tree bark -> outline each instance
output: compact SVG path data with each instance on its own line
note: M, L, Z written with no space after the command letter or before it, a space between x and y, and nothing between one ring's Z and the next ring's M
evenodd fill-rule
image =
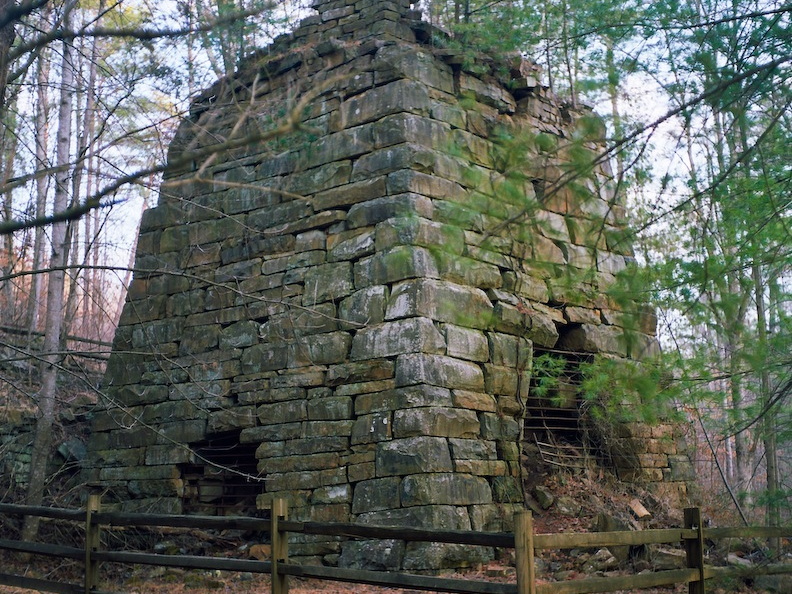
M48 275L46 325L42 363L42 383L38 398L38 413L33 446L26 501L27 505L40 505L43 499L47 476L47 465L50 453L52 429L55 423L56 390L60 360L60 339L63 317L65 272L63 268L68 259L69 245L65 222L53 223L51 234L52 248L50 262L51 270ZM71 41L63 41L61 85L58 120L56 165L65 168L57 174L53 209L56 213L65 210L69 203L70 149L72 132L72 103L74 80ZM38 532L39 518L27 515L22 532L22 540L35 541ZM73 1L65 7L64 28L70 28L70 12L74 6Z
M49 141L49 108L47 92L50 68L49 52L43 47L37 59L36 90L35 141L35 168L45 169L47 165ZM28 301L26 319L26 325L28 332L32 333L38 330L39 311L42 298L42 275L34 274L31 278L30 296ZM44 262L45 231L43 227L37 226L35 232L33 251L32 270L36 272L42 269ZM39 175L36 180L36 203L35 218L43 217L46 213L46 206L48 190L48 176ZM42 24L46 23L50 12L47 8L41 18Z
M7 79L10 69L9 53L15 39L16 35L14 24L15 20L11 20L0 28L0 118L4 119L6 114L5 104ZM12 8L16 6L15 0L0 0L0 20L5 21L5 16L10 13Z

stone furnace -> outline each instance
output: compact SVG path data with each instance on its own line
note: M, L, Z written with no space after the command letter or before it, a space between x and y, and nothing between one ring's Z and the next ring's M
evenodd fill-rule
M630 259L606 161L581 171L604 132L594 118L565 108L536 81L534 67L518 58L491 60L450 48L442 35L420 19L403 0L320 0L295 31L242 62L237 73L218 82L195 101L173 140L158 205L143 214L133 278L105 378L103 409L95 417L85 480L102 484L122 509L182 513L240 513L267 508L273 496L288 498L291 518L483 530L507 529L514 510L522 507L521 444L534 349L560 349L625 358L655 348L651 315L643 315L628 342L623 339L626 316L602 292ZM476 560L452 546L392 545L379 559L387 566L422 569ZM358 564L361 553L348 546L306 538L292 547L296 554L326 563ZM670 467L669 456L659 454L639 470L648 480L662 480Z

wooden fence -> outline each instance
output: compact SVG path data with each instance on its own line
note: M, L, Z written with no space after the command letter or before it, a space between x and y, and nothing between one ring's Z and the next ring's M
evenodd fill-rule
M690 594L704 594L707 579L717 576L745 576L745 569L709 567L705 563L705 540L724 538L789 538L792 528L704 528L699 508L685 509L684 528L593 533L533 534L532 515L527 511L515 515L515 533L492 533L430 530L407 527L384 527L355 524L290 521L285 500L274 500L270 519L234 517L184 516L101 512L99 495L90 495L85 511L0 504L0 514L22 516L29 515L84 524L85 536L83 548L0 539L0 549L30 554L74 559L85 563L85 575L83 584L64 583L0 573L0 584L62 594L110 594L99 590L101 562L271 574L272 594L288 594L288 576L440 592L479 594L577 594L631 590L687 583ZM515 549L516 584L456 579L396 572L362 570L295 564L288 561L288 536L289 532L350 538L381 539L444 543ZM101 544L101 527L139 527L144 526L269 531L271 535L271 561L103 550ZM672 543L682 545L686 552L687 568L611 577L598 577L550 583L536 583L534 556L536 550L605 547ZM792 564L766 565L754 574L792 573Z

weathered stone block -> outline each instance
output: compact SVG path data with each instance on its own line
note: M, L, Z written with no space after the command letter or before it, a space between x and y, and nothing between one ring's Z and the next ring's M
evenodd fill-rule
M385 315L386 319L394 319L413 316L423 316L434 320L471 328L487 328L492 321L492 305L485 293L479 289L468 287L445 281L424 278L399 284L394 287Z
M328 386L336 386L367 382L385 379L393 377L394 369L394 362L381 360L382 361L368 361L364 363L351 363L331 366L327 373L326 382Z
M318 334L307 337L299 338L289 346L288 367L302 367L314 365L324 365L344 362L347 358L353 338L347 332L334 332L327 334Z
M186 316L204 311L205 307L205 291L201 290L195 290L184 293L171 296L168 300L166 308L166 314L173 316ZM136 315L139 313L136 311Z
M180 338L184 331L184 320L180 318L176 319L167 319L148 322L134 329L132 336L132 343L135 348L145 348L172 342L174 342Z
M398 477L387 477L371 480L363 481L355 485L352 507L352 513L357 514L390 509L400 508L399 489L402 479Z
M417 571L433 568L450 568L473 567L485 564L494 558L494 550L490 547L478 547L441 543L408 543L404 554L403 569Z
M277 442L286 439L295 439L301 436L302 423L298 422L279 423L265 426L260 426L243 429L240 434L240 443L273 442Z
M350 437L354 422L351 420L337 420L335 421L313 421L304 424L303 431L303 436L308 438L313 437L331 437L335 436L342 437Z
M691 481L695 480L695 471L687 455L669 455L667 458L670 469L670 480L675 481Z
M316 503L331 504L340 504L344 503L349 504L352 500L352 489L351 485L334 485L314 490L312 494L311 501Z
M451 200L462 200L467 195L465 189L459 184L441 177L413 170L400 170L389 174L387 178L387 188L389 194L414 193L433 198L441 198Z
M472 363L446 356L426 354L409 354L398 356L396 366L396 382L398 386L404 386L423 383L454 389L459 389L473 391L482 391L484 387L484 378L480 367Z
M345 484L347 481L345 468L333 468L335 469L276 473L268 474L266 483L268 491L287 491L307 489L313 489L332 485Z
M305 287L303 299L303 305L310 306L330 300L336 300L351 294L354 288L352 280L352 265L348 262L338 262L315 267L310 269L305 276Z
M463 96L467 95L486 105L493 107L502 113L514 113L516 108L516 104L513 97L499 85L489 82L485 82L474 76L462 73L460 77L459 87L460 92Z
M288 346L285 344L264 343L242 350L241 363L242 372L247 374L278 370L286 367L288 359Z
M336 452L325 452L327 453L310 454L295 456L273 457L259 458L258 471L264 473L278 473L333 469L339 467L340 455Z
M286 455L285 450L285 441L264 441L256 448L255 457L257 459L280 457Z
M339 241L333 243L332 247L328 252L328 261L333 262L347 260L355 260L374 253L375 249L374 231L368 230L357 231L345 238L339 238Z
M461 254L464 247L464 238L460 230L448 225L439 224L417 216L412 216L386 220L377 225L375 246L379 252L400 245L418 245L447 252L451 254Z
M376 472L378 477L406 475L430 472L451 472L453 468L447 440L440 437L421 436L382 442L378 445L376 455Z
M375 145L377 149L397 144L406 143L443 150L448 148L448 138L449 130L447 126L435 120L412 114L400 113L380 120L375 124L373 132ZM391 188L390 193L395 193Z
M245 407L236 407L229 409L212 412L209 416L208 421L208 433L217 433L256 426L256 422L255 409L252 405Z
M309 420L335 420L352 419L353 403L351 398L347 397L328 397L309 400L307 404L307 412Z
M293 422L307 420L307 405L305 400L293 400L283 402L261 405L257 410L257 414L260 424L265 425L281 424L285 421Z
M177 251L181 250L189 245L189 237L188 228L185 226L174 226L163 230L160 239L160 250L164 252Z
M487 339L482 332L465 328L450 324L446 324L443 329L446 337L447 349L448 356L479 362L486 362L489 358L489 351Z
M348 463L347 468L348 476L350 483L355 483L364 480L369 480L375 478L376 474L375 463L372 461L368 462Z
M502 276L504 280L503 289L537 302L546 303L549 299L549 291L546 284L542 279L519 272L515 271L506 271Z
M442 353L445 349L445 341L430 319L424 318L409 318L401 320L384 323L362 329L357 332L352 344L351 359L356 360L382 358L407 353Z
M358 523L386 526L441 526L445 529L452 530L470 530L470 521L466 509L458 506L440 505L433 505L429 506L416 506L412 507L378 511L360 514L357 519Z
M390 412L377 412L370 414L365 414L360 416L356 419L352 428L351 443L354 445L371 443L383 441L391 439L392 435L392 424Z
M492 502L492 492L486 479L458 473L434 473L405 476L401 483L401 501L403 506L424 505L459 505L486 504Z
M317 436L319 437L296 438L290 438L283 442L281 442L283 447L283 455L304 455L312 453L329 452L345 452L349 447L349 439L345 436Z
M355 406L356 414L364 414L381 411L390 411L413 407L434 406L451 406L451 391L447 389L423 384L384 391L379 391L367 394L362 394L355 399Z
M399 246L364 259L356 263L354 267L355 279L355 287L360 289L374 285L381 285L411 278L439 277L435 260L432 254L426 248L410 246Z
M273 389L300 387L314 387L323 385L324 379L323 367L308 367L296 369L287 369L281 370L279 374L271 376L270 383Z
M341 105L340 117L345 126L352 127L372 121L394 113L405 111L417 113L428 113L430 102L428 91L424 85L412 80L401 79L385 85L371 89L352 98Z
M383 571L400 571L405 545L404 541L388 540L364 541L350 541L344 543L338 562L339 567L358 570Z
M369 153L374 145L371 125L367 124L344 130L324 137L313 143L307 151L301 151L300 158L305 167L318 166L333 162L341 161ZM371 177L367 175L360 177L353 177L352 181Z
M309 230L294 236L293 250L297 252L319 250L323 250L326 248L327 234L321 230Z
M584 324L565 333L558 342L559 348L575 351L609 353L626 356L625 336L623 330L610 326Z
M384 175L371 179L367 179L330 189L319 193L314 196L314 208L318 211L343 206L347 206L384 197L387 193Z
M146 404L152 404L162 402L168 400L169 394L168 387L164 385L147 385L133 384L119 387L108 387L108 394L115 400L129 407ZM115 409L108 409L109 413Z
M435 103L431 109L431 114L433 118L447 123L456 128L466 128L466 114L465 110L455 105L443 103Z
M190 401L183 400L179 401L171 401L154 404L150 404L142 408L142 411L131 411L137 418L145 424L156 424L166 421L171 421L177 419L185 420L206 419L208 414L203 405Z
M497 460L497 451L495 442L472 438L452 438L448 440L451 448L452 457L455 461L462 460Z
M505 476L509 474L508 462L501 460L454 460L454 466L455 472L470 474L486 477Z
M149 322L160 319L166 311L166 307L168 303L168 297L164 295L150 296L144 299L136 300L127 307L125 307L118 324L127 325L138 323Z
M436 160L436 153L432 150L409 143L405 143L384 148L368 153L357 160L353 168L352 180L356 181L405 169L413 169L425 172L433 171Z
M494 329L500 332L517 335L523 335L530 326L530 322L522 309L502 302L498 302L494 305L493 316L493 325Z
M217 346L220 332L220 325L210 325L212 326L189 327L185 328L181 340L179 347L179 355L183 356L206 352Z
M512 368L487 364L485 367L485 384L487 393L495 395L516 395L520 387L521 375L518 371ZM528 381L527 376L522 381Z
M190 443L198 441L204 438L206 434L207 420L196 419L183 421L163 423L158 426L159 436L156 443Z
M346 160L329 163L325 165L292 174L284 179L283 189L293 194L300 195L313 194L337 186L348 183L352 170L351 161Z
M472 530L481 531L508 532L513 531L513 517L515 512L524 510L523 503L515 505L501 504L478 505L469 507L469 509Z
M253 346L258 342L259 330L259 324L252 321L241 321L225 328L220 332L219 339L219 345L221 349L232 349Z
M418 217L431 218L433 213L433 207L430 199L419 194L411 193L403 193L370 200L366 202L358 203L351 207L347 216L347 223L350 228L368 227L395 217Z
M477 415L474 411L434 406L425 408L413 408L395 411L393 421L393 434L395 438L400 438L424 435L460 438L471 438L479 435L480 427Z
M455 406L466 409L479 411L496 412L498 407L494 396L486 393L472 392L464 390L453 390L453 402Z
M219 285L215 285L206 289L205 296L205 309L210 310L230 309L234 305L237 295L234 290L229 287ZM210 323L210 321L219 321L220 316L224 314L221 312L210 318L207 316L191 316L188 320L188 325L202 325ZM201 320L196 323L196 319Z
M148 466L154 466L176 464L195 463L197 459L194 451L186 445L180 447L176 447L172 444L157 446L148 446L145 450L141 449L140 452L145 451L145 460L141 459L137 463L128 459L123 461L123 465L137 465L143 463Z
M512 335L500 333L490 332L487 336L491 362L496 365L510 367L514 368L518 366L518 344L519 338Z
M522 503L524 500L524 495L518 480L513 477L497 476L492 479L492 491L495 502L503 503Z
M352 328L359 328L363 326L379 324L384 320L386 301L389 293L387 286L383 285L367 287L355 292L340 303L338 309L338 318L349 323L345 326Z
M539 312L534 309L528 316L530 320L530 327L525 336L539 346L552 348L557 345L559 334L558 329L552 318Z
M454 93L453 75L450 67L444 63L437 60L430 53L418 48L395 44L382 47L377 53L372 66L381 71L392 71L393 76L406 77L430 86L447 93Z
M496 414L488 413L481 413L479 417L481 424L481 432L482 438L492 440L503 440L516 442L520 434L520 426L518 422L511 418L502 417Z

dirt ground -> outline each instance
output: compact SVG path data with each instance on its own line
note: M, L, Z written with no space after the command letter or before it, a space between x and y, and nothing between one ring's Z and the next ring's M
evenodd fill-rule
M224 574L201 571L169 570L162 572L148 570L136 572L132 578L121 583L102 583L102 591L129 594L262 594L270 592L270 576L233 573ZM308 580L289 578L289 593L295 594L417 594L422 591L412 589L390 588L316 580ZM514 574L507 570L507 575L492 576L487 574L493 571L501 573L505 568L498 567L462 574L444 574L444 577L477 581L495 581L515 584ZM686 587L680 586L673 588L642 590L642 594L681 594L687 591ZM30 594L38 591L0 585L0 594ZM726 590L721 590L719 594L727 594ZM741 590L747 594L750 590Z
M265 594L271 591L270 576L249 573L190 570L144 566L125 567L111 565L103 568L102 576L106 578L100 587L101 591L122 594ZM51 562L44 566L21 562L0 554L0 571L44 579L58 579L78 584L82 581L82 564L70 561ZM309 580L289 577L289 590L291 594L413 594L425 592L414 589L388 588L319 580ZM516 584L515 568L497 562L493 562L485 566L462 573L444 573L441 577L474 581L486 581ZM732 582L725 584L708 583L707 593L712 594L763 594L762 590L754 590L741 583ZM641 590L626 590L616 594L682 594L688 591L686 584ZM0 585L0 594L31 594L38 591ZM580 578L587 576L577 575L571 577Z

